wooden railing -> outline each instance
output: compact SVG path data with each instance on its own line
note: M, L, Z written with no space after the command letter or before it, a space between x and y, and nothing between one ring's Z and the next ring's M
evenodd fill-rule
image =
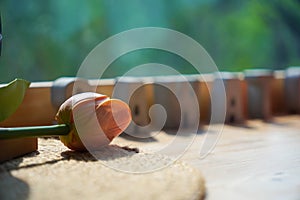
M248 71L244 73L232 73L196 75L188 75L184 76L189 83L191 83L198 100L200 111L200 124L205 124L210 122L211 114L211 107L214 103L225 102L226 112L225 123L242 123L246 120L252 118L260 118L266 120L272 119L272 116L294 113L300 113L300 77L299 68L293 68L293 73L288 73L288 71L277 71L273 72L265 71ZM23 102L16 112L6 120L0 123L0 126L18 126L49 125L55 123L55 117L58 107L53 104L53 95L63 95L53 93L53 88L57 82L33 82L27 91ZM148 109L155 103L157 103L157 95L164 96L164 92L158 93L161 89L157 82L157 77L142 77L132 78L122 81L122 87L129 93L140 87L133 95L130 100L130 105L133 115L133 120L138 122L143 125L149 122ZM118 95L113 95L115 85L120 79L104 79L102 80L87 80L90 86L90 90L118 98ZM222 79L225 87L226 97L220 96L212 91L218 87L217 80ZM65 98L71 97L74 84L77 79L70 81L64 86ZM184 86L182 81L177 82L178 77L174 76L168 78L168 82L173 84L182 85L182 90L176 91L185 95L186 99L191 98L184 92ZM167 109L167 114L174 115L180 114ZM176 99L166 96L170 103ZM137 113L136 109L143 112ZM193 107L189 110L193 113ZM160 77L160 81L164 78Z

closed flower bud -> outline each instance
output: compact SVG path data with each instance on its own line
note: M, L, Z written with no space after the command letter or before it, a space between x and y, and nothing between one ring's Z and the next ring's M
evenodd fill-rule
M64 145L73 150L82 151L89 149L89 150L93 150L109 144L112 140L123 132L131 122L131 115L130 110L127 104L120 100L115 99L111 99L105 95L89 92L75 95L68 99L61 105L57 114L56 115L56 119L59 124L66 124L69 126L70 130L69 134L65 136L59 136Z

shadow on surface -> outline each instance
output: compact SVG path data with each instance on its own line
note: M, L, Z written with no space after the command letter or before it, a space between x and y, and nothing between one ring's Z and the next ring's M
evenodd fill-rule
M8 200L12 199L25 200L29 198L30 190L29 184L23 180L16 177L12 174L12 171L37 167L45 165L51 165L57 163L61 161L75 160L77 161L94 162L99 160L108 161L116 159L123 157L129 157L137 153L139 153L139 149L126 146L121 147L116 145L110 145L100 149L96 151L91 152L85 152L65 151L61 153L62 157L55 159L51 159L51 156L47 161L37 162L40 160L36 159L31 160L29 164L24 164L24 158L35 157L40 154L38 151L28 154L22 157L7 161L0 164L0 200ZM46 155L48 152L41 152ZM20 165L23 161L23 163L20 167Z
M131 156L137 153L139 153L139 149L137 148L131 148L127 146L119 147L121 146L115 145L109 145L98 150L87 152L66 151L62 152L61 155L62 156L64 160L72 160L90 162L90 161L94 162L100 160L109 160L118 159L118 158Z
M28 199L30 189L28 184L24 181L16 177L15 177L11 174L11 170L12 170L16 169L21 162L22 162L23 158L17 158L12 160L11 160L0 164L0 199L3 200L8 200L15 199L24 200Z
M132 136L128 134L124 133L119 136L127 140L133 141L146 143L151 142L157 142L157 139L154 138L152 134L152 137L149 133L149 137L144 137Z
M207 133L207 130L202 129L198 129L195 133L195 131L192 131L188 129L183 129L179 132L181 133L178 133L178 130L167 129L163 131L165 132L165 133L169 135L175 135L173 136L177 135L181 137L181 136L183 137L188 136L186 137L191 136L198 134L203 134Z
M226 124L226 125L234 127L247 129L252 130L254 130L258 128L254 126L249 125L246 121L246 123L235 123L237 124L232 123Z
M267 123L275 126L284 127L290 126L292 123L290 122L284 121L286 122L281 122L275 119L271 120L273 121L265 122Z
M18 165L22 162L23 158L29 157L33 157L39 155L39 152L37 151L34 152L30 153L22 157L14 159L15 160L8 161L2 164L4 165L2 165L6 170L13 171L11 170L16 170L30 168L44 165L49 164L53 164L58 162L62 160L65 160L65 158L56 159L47 161L40 163L33 163L21 166Z

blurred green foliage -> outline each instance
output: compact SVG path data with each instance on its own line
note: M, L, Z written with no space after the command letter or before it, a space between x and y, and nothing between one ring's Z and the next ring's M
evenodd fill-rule
M245 1L231 0L190 0L174 1L160 0L138 1L106 0L102 1L96 0L83 1L79 0L47 0L43 1L33 0L20 1L16 0L0 0L3 30L3 51L0 60L0 82L7 82L17 77L21 77L31 81L52 80L62 76L75 76L80 65L89 52L98 44L110 36L126 30L138 27L155 26L173 29L188 35L200 43L208 52L216 63L220 70L229 71L238 71L248 68L261 68L282 69L290 65L300 65L300 0L268 0L264 1L254 0ZM148 49L130 53L123 56L113 63L109 70L105 72L105 77L114 77L122 74L131 68L138 65L151 62L162 63L173 67L183 73L195 73L193 67L183 59L170 53L161 51Z

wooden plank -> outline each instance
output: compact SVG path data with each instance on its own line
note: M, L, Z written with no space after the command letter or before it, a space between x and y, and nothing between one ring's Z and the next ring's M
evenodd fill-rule
M271 98L272 104L271 102L273 116L274 115L281 115L286 114L285 104L286 104L285 100L286 100L284 89L284 84L285 76L284 71L275 71L274 74L274 79L272 83L271 90Z
M89 84L93 87L96 87L96 92L102 94L106 95L110 97L112 97L115 81L115 79L102 79L100 80L97 79L93 80L89 80Z
M15 158L26 154L37 150L37 138L25 138L21 139L16 139L4 140L0 140L0 162L1 162Z
M202 125L207 124L210 122L211 110L211 91L213 80L213 76L209 74L204 74L206 75L201 75L201 79L199 83L200 84L199 91L200 89L199 94L200 94L198 97L200 112L200 124Z
M195 108L198 107L198 99L194 92L195 87L199 84L199 80L191 77L175 76L169 76L167 77L155 77L153 85L154 90L154 103L160 105L165 108L166 116L166 120L164 128L169 129L188 128L199 127L199 111L195 113ZM162 113L157 111L154 115L156 121L162 121Z
M178 152L178 147L173 145L169 142L174 139L174 135L161 132L150 139L141 140L118 137L112 142L115 144L139 148L143 151L148 151L155 152L167 147L169 148L168 155L176 157L180 154L180 159L189 163L200 170L206 179L207 195L207 200L223 199L298 199L300 195L299 187L300 185L300 152L299 148L300 138L299 129L300 131L299 116L294 116L274 117L275 123L266 123L260 120L250 120L246 127L225 125L222 132L222 136L211 153L206 157L201 159L199 155L203 141L207 138L209 134L214 134L214 131L203 134L186 134L186 136L177 138L179 141L193 140L192 145L183 152ZM223 125L213 125L214 127ZM205 131L208 127L203 127Z
M246 118L246 114L243 108L245 103L243 96L243 87L242 82L239 76L239 74L235 73L225 72L215 74L215 79L213 83L211 98L212 98L212 108L216 109L217 114L214 114L214 122L219 123L229 123L233 124L234 123L241 124L245 122Z
M300 128L299 123L300 118L296 116L292 117L275 118L276 123L263 123L260 121L249 121L249 128L225 126L221 138L213 152L204 159L200 159L196 156L204 136L198 136L193 145L183 157L183 160L188 161L201 170L206 178L208 189L208 199L282 199L296 199L300 196L299 189L300 182L298 178L300 175L300 158L299 147L300 137L299 132Z
M243 113L245 113L245 117L247 121L249 115L248 110L248 87L247 82L243 77L241 80L241 85L242 91L241 89L242 93L241 96L243 100L241 100L245 103L242 105Z
M247 94L248 102L247 100L248 108L248 118L252 119L257 118L263 119L269 122L272 118L272 104L271 97L272 81L275 79L271 70L262 70L258 69L256 70L246 70L244 71L245 77L246 83L247 81Z
M285 72L286 76L285 77L284 89L286 100L286 108L287 112L294 114L298 113L299 115L300 113L300 67L289 67Z

